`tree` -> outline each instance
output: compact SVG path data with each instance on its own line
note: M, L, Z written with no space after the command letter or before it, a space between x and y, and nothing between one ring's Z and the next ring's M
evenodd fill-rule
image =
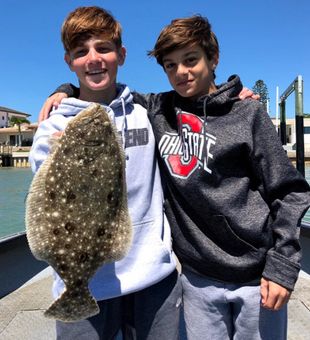
M22 142L21 125L25 123L30 124L30 121L25 118L14 117L14 116L10 118L10 125L12 126L17 125L18 128L19 138L18 146L21 146Z
M255 83L254 87L252 88L253 92L260 95L260 99L259 100L263 105L266 111L268 111L268 109L269 95L267 87L263 80L257 80Z

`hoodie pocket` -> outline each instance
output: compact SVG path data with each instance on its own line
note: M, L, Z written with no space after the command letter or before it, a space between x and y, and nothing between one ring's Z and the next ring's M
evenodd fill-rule
M260 257L259 254L259 250L249 243L241 238L233 231L228 222L225 216L221 215L213 215L211 219L211 223L207 228L211 239L221 248L226 252L233 256L240 256L250 252Z
M162 224L154 219L150 221L145 221L141 223L135 223L133 226L133 238L132 245L127 255L127 259L128 259L133 263L150 264L167 263L171 262L171 253L161 238L162 230Z

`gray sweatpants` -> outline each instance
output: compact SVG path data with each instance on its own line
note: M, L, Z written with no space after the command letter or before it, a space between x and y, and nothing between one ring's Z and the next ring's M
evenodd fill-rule
M196 274L183 268L183 273L181 277L183 292L184 315L186 331L188 340L226 340L230 339L239 340L282 340L286 339L287 329L287 306L283 307L280 311L270 311L260 306L260 287L258 282L246 284L229 284L210 279Z
M176 271L158 283L152 286L137 292L123 296L98 302L100 309L100 313L86 320L72 323L56 322L56 331L58 340L109 340L115 339L117 334L121 331L123 340L175 340L179 339L179 318L182 299L181 284L178 272Z

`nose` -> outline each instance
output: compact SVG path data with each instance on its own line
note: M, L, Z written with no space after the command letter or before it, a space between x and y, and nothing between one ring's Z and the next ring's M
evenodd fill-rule
M188 73L188 69L183 63L179 63L177 66L177 75L183 75Z
M91 62L96 62L101 61L101 57L99 53L94 49L90 49L88 55L88 61Z

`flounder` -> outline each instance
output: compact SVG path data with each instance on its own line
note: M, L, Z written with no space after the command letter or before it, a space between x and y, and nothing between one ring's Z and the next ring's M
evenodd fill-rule
M65 283L66 288L62 294L45 312L45 316L68 322L87 318L98 313L99 308L88 287L88 282L99 267L108 262L117 261L124 257L131 244L132 230L127 204L127 194L125 176L125 159L119 136L106 111L98 104L92 104L70 121L58 142L33 178L26 201L26 232L29 245L32 252L37 259L43 260L50 264Z

